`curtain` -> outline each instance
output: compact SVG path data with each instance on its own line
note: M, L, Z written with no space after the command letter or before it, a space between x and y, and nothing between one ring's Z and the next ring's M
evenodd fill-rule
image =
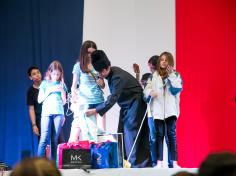
M56 59L60 61L63 67L65 74L65 80L67 87L71 87L72 73L72 68L78 56L80 47L82 42L83 24L83 14L84 0L26 0L22 1L16 0L0 0L0 58L1 62L0 67L0 152L0 161L4 162L11 167L26 156L34 156L36 152L36 136L32 134L31 124L29 119L28 110L26 103L26 92L28 88L32 83L27 76L27 70L30 66L35 65L39 67L43 75L51 62ZM71 117L68 116L64 128L65 136L68 137L70 130Z

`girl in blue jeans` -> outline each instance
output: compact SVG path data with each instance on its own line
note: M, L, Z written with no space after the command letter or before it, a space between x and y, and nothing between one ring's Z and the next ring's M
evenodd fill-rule
M61 64L57 61L53 61L50 65L46 73L45 80L41 84L39 88L38 103L42 103L41 126L41 134L38 149L38 156L45 157L46 146L50 141L51 151L51 159L54 160L56 159L56 156L58 140L59 135L65 119L64 116L64 110L63 106L66 101L66 87L64 81L63 70Z

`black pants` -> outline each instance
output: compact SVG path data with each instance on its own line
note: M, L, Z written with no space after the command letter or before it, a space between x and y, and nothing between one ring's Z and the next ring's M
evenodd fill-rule
M41 135L41 113L38 117L36 114L36 125L39 131L39 135L40 133ZM40 134L38 137L37 135L38 141L39 144L40 138Z
M131 104L129 108L121 108L120 112L120 116L118 128L118 132L123 133L124 135L124 147L125 159L127 159L130 153L139 129L146 110L146 104L143 100L141 96L134 101ZM146 118L143 124L139 135L133 150L129 159L132 168L142 167L146 167L151 166L150 154L149 143L149 131L148 127L147 118Z
M176 120L177 120L176 116L171 116L163 120L155 119L154 121L156 130L156 134L157 150L157 155L158 155L157 159L162 161L163 159L163 142L165 134L165 130L167 132L167 136L169 144L169 149L170 153L168 153L168 155L170 154L171 160L177 161L177 152L176 135Z

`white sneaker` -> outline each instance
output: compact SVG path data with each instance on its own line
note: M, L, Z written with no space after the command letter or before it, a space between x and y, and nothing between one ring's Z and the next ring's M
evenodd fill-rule
M167 166L169 165L165 163L165 164L162 165L162 168L166 168L165 169L170 167Z
M174 161L173 164L173 168L181 168L177 163L177 161Z
M160 161L158 161L156 166L153 167L155 168L163 168L163 163Z

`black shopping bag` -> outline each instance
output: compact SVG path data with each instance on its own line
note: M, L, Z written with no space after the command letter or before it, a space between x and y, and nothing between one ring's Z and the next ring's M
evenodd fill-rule
M91 168L91 158L90 149L64 149L62 152L62 169L87 169Z

